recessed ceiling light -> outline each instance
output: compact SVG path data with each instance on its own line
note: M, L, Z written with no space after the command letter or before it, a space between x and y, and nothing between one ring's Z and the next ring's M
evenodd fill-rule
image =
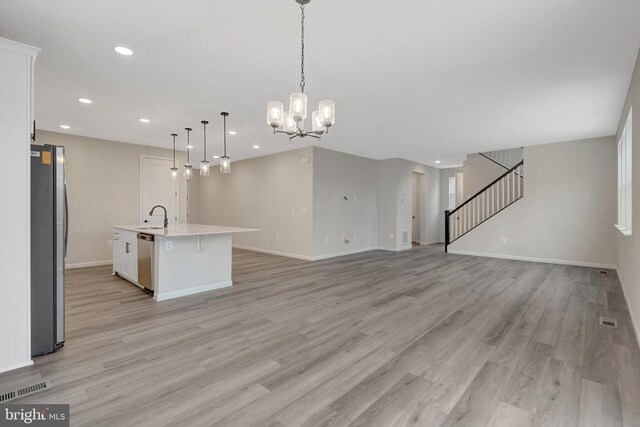
M258 145L253 145L252 148L254 149L258 149L261 147Z
M143 123L148 123L151 121L148 119L144 118L140 118L139 121Z
M435 163L435 164L439 164L442 162L440 160L436 160Z
M228 133L231 135L235 135L238 133L235 131L229 131Z
M122 55L127 56L131 56L133 53L134 52L130 49L123 46L116 46L114 49L116 52Z
M221 157L217 155L214 155L213 157L214 159L218 159Z
M72 128L68 125L60 125L59 127L63 129L69 129Z
M91 104L92 102L92 100L85 98L78 98L78 101L85 104Z

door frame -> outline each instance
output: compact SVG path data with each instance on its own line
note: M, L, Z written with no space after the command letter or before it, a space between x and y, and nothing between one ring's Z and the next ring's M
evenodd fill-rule
M426 188L423 182L426 178L426 174L424 173L413 170L411 176L411 215L412 219L411 226L411 243L422 244L422 230L424 223L426 208L426 197L423 197L424 194L423 187ZM413 236L413 218L414 206L417 202L417 217L415 218L417 227L417 236ZM414 189L414 182L416 187Z
M143 179L144 173L144 159L157 160L165 160L170 162L174 162L172 158L167 158L159 156L142 155L140 156L139 179L139 224L143 224L144 219L143 206L143 191L144 183ZM180 218L180 191L179 178L175 182L175 196L176 210L175 212L178 219Z

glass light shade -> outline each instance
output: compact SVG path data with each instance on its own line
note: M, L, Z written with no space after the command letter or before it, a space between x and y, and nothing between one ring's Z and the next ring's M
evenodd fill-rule
M276 128L282 126L284 119L284 106L282 102L274 101L269 101L267 108L267 122L271 127Z
M322 132L324 129L319 111L314 111L312 114L312 130L315 132Z
M183 174L186 179L188 180L192 178L193 176L193 169L192 165L185 165L185 169Z
M289 111L288 111L284 113L284 117L285 117L283 125L283 131L286 132L296 133L297 131L297 123L289 113Z
M201 161L200 166L200 175L203 176L209 176L210 174L210 162L208 161Z
M323 127L329 127L335 124L335 102L330 100L324 100L319 103L319 110Z
M307 95L303 93L292 93L290 96L290 115L297 123L307 118Z
M220 168L220 172L223 174L227 174L231 173L231 159L228 157L222 157L221 159Z
M178 169L176 168L171 168L171 172L170 175L173 181L176 181L178 178Z

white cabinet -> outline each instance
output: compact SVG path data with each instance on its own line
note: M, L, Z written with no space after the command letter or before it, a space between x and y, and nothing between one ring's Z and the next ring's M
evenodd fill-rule
M137 247L137 233L116 229L113 232L113 272L137 284L138 278Z

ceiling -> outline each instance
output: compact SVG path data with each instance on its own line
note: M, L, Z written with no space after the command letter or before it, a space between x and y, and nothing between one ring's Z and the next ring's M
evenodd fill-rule
M318 145L331 149L377 159L399 157L431 165L441 159L440 168L460 163L467 153L615 134L640 43L640 3L636 0L409 0L402 2L383 0L314 0L306 7L306 78L311 110L322 98L337 102L337 123ZM201 119L211 120L208 153L220 152L222 135L220 111L229 111L228 127L239 133L229 137L229 155L236 160L295 148L312 143L307 139L290 141L283 135L273 136L266 122L266 101L287 99L299 83L299 8L293 0L108 0L1 0L0 5L0 36L43 48L36 65L36 118L40 129L64 132L58 125L70 124L72 134L171 148L170 132L178 132L180 146L185 146L185 127L194 127L193 139L200 153L202 142ZM136 53L128 58L112 50L117 45L129 46ZM79 96L94 100L90 106L78 103ZM137 121L143 117L152 121L146 125Z

